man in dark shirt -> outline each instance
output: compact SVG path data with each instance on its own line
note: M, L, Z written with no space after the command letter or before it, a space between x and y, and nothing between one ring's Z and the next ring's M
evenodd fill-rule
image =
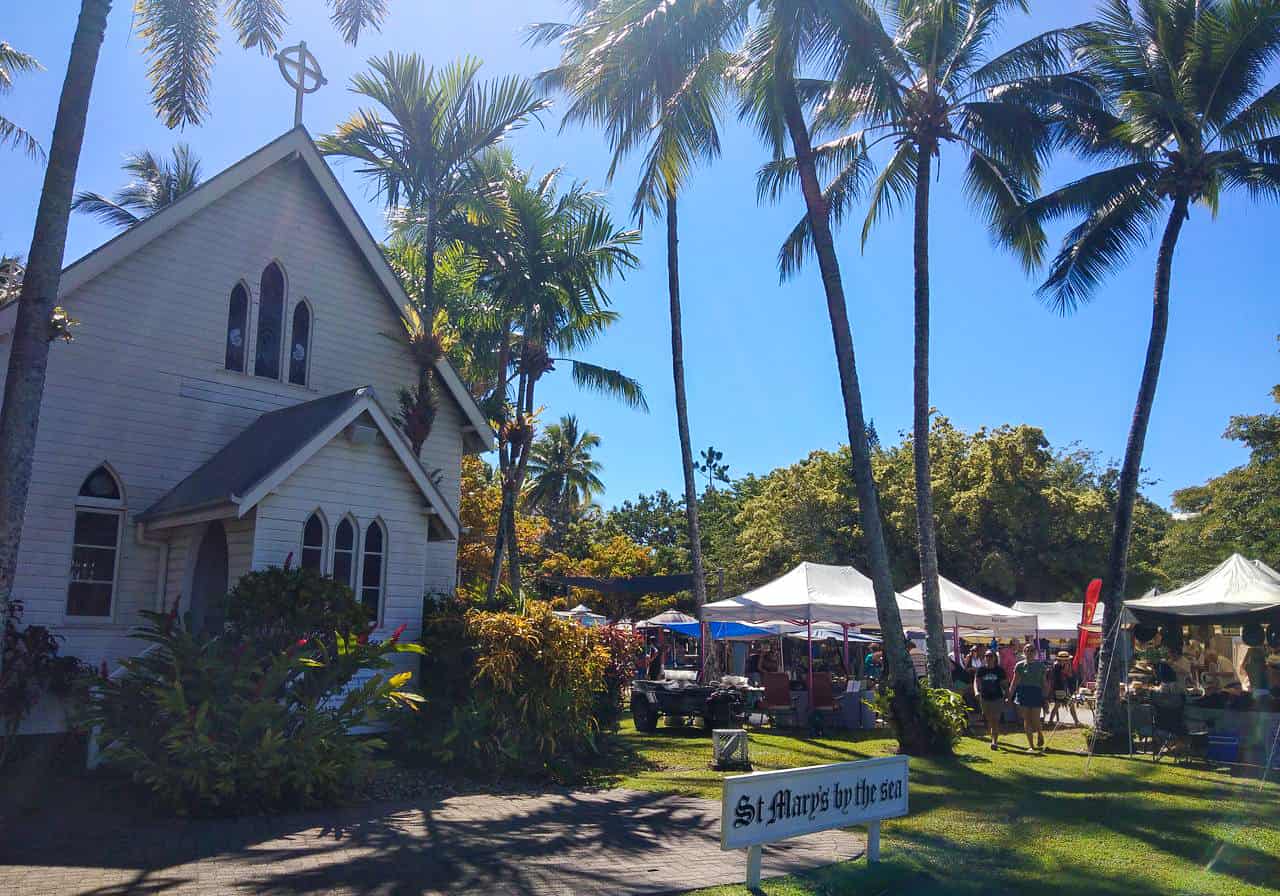
M997 750L1000 731L1000 719L1006 694L1006 683L1007 676L1004 669L999 665L997 653L989 649L984 656L984 667L975 673L973 684L974 693L980 704L989 732L991 750Z

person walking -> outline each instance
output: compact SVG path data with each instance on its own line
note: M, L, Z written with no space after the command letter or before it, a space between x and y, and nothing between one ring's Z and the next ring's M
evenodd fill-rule
M1048 672L1047 665L1038 658L1035 644L1027 643L1023 649L1023 660L1016 664L1010 686L1011 701L1017 706L1028 742L1028 753L1034 753L1044 748L1044 738L1041 714L1044 706Z
M985 654L983 667L975 673L973 683L973 692L979 704L984 719L988 727L991 750L997 750L1000 731L1000 719L1007 693L1007 676L1004 669L1000 666L996 652L989 649Z
M1072 655L1066 651L1059 651L1051 669L1051 691L1052 697L1051 708L1048 719L1048 724L1053 725L1059 724L1060 709L1065 706L1069 712L1076 727L1081 726L1075 707L1074 697L1078 687L1078 680L1075 675Z

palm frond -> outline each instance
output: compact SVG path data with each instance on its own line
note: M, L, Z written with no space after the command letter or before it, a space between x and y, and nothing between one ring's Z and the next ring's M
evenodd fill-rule
M46 159L45 153L42 146L34 136L5 117L0 116L0 147L7 146L12 146L21 150L30 157L42 162Z
M282 0L229 0L227 7L228 17L240 44L247 49L258 48L265 56L275 53L288 20Z
M861 232L861 245L865 247L872 228L879 219L893 214L898 207L914 195L915 175L918 151L912 143L904 141L897 146L870 189L868 209Z
M581 388L618 398L629 407L647 412L649 408L642 386L638 381L623 374L618 370L580 361L572 360L572 376L575 383Z
M11 91L13 82L13 75L21 73L31 73L45 70L40 62L33 56L18 50L11 45L4 41L0 41L0 93L7 93Z
M349 45L356 46L362 31L370 28L379 32L388 12L388 0L326 0L331 11L330 20Z
M91 191L81 191L76 194L71 205L72 211L87 213L110 225L124 229L139 223L142 219L120 203Z
M218 41L217 22L217 0L136 0L135 19L139 35L145 42L145 52L150 58L148 69L153 103L167 127L176 128L200 124L208 110L208 89Z

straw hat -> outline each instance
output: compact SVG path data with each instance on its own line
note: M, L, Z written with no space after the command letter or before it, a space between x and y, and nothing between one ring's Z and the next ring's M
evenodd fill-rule
M1072 655L1068 651L1064 650L1057 651L1056 657L1059 659L1072 659Z

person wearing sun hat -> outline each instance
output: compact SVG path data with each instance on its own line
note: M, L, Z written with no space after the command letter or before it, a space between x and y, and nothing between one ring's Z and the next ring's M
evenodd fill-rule
M1067 650L1059 650L1050 669L1051 695L1051 708L1047 720L1049 724L1058 724L1060 710L1064 705L1068 710L1075 726L1079 727L1080 723L1074 703L1074 695L1078 688L1078 680L1075 674L1072 655Z

